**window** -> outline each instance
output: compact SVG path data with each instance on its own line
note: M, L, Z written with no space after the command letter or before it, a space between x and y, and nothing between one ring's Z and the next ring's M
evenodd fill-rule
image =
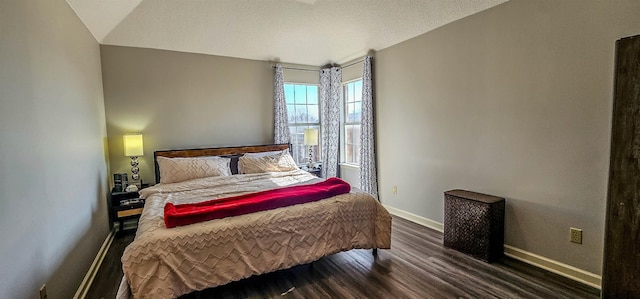
M361 127L360 122L361 118L362 98L362 79L361 79L343 84L344 102L344 135L344 140L343 140L345 156L343 162L350 164L359 164L360 160L360 131Z
M292 155L295 161L300 165L308 162L309 154L309 147L304 145L304 130L307 128L315 128L320 132L319 127L320 123L319 112L319 89L318 85L302 84L285 83L284 87L291 141L292 145ZM320 156L319 154L320 146L312 146L313 162L317 162Z

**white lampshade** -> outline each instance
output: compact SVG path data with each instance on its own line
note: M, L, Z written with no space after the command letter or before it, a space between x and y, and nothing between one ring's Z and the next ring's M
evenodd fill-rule
M307 145L311 146L318 145L318 129L308 128L304 130L304 144Z
M143 138L142 134L129 134L123 136L124 151L124 155L129 157L136 156L143 156Z

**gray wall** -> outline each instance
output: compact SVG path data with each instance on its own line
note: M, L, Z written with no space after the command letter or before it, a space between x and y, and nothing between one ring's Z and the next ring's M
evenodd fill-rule
M129 158L123 156L122 137L123 133L142 132L144 139L144 156L140 158L140 174L144 182L154 182L153 155L154 150L219 146L266 144L273 142L273 69L270 62L168 51L103 45L101 48L106 116L110 158L112 172L126 172L130 174Z
M106 134L99 47L96 41L64 0L0 1L0 128L0 253L0 298L38 298L38 290L42 284L47 283L49 299L72 298L109 231L106 208L107 178L107 163L105 153Z
M640 33L640 2L627 0L609 1L546 1L514 0L378 52L375 63L379 173L381 199L383 203L443 223L443 191L461 188L507 197L506 226L506 243L511 245L597 274L601 273L606 195L608 174L615 40ZM569 243L569 226L584 229L583 245ZM393 184L398 186L397 195L391 194Z

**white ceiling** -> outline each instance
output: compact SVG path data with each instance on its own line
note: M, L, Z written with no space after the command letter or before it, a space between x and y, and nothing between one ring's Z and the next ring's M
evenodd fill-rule
M362 56L370 49L380 50L434 29L443 25L502 3L508 0L66 0L101 44L150 48L263 60L278 60L283 62L319 66L328 63L343 63Z

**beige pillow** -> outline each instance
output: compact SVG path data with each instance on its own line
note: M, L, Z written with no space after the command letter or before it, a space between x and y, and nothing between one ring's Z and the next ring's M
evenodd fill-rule
M250 153L246 153L242 156L246 157L257 158L266 156L277 155L285 152L289 152L288 148L284 150L274 151L264 152Z
M238 167L239 173L244 174L272 172L281 172L295 170L299 168L287 150L286 152L277 153L273 155L259 157L243 156L239 158Z
M230 160L232 159L212 156L212 157L177 158L157 157L160 174L160 183L176 183L192 179L217 176L227 176L231 175L230 166Z

